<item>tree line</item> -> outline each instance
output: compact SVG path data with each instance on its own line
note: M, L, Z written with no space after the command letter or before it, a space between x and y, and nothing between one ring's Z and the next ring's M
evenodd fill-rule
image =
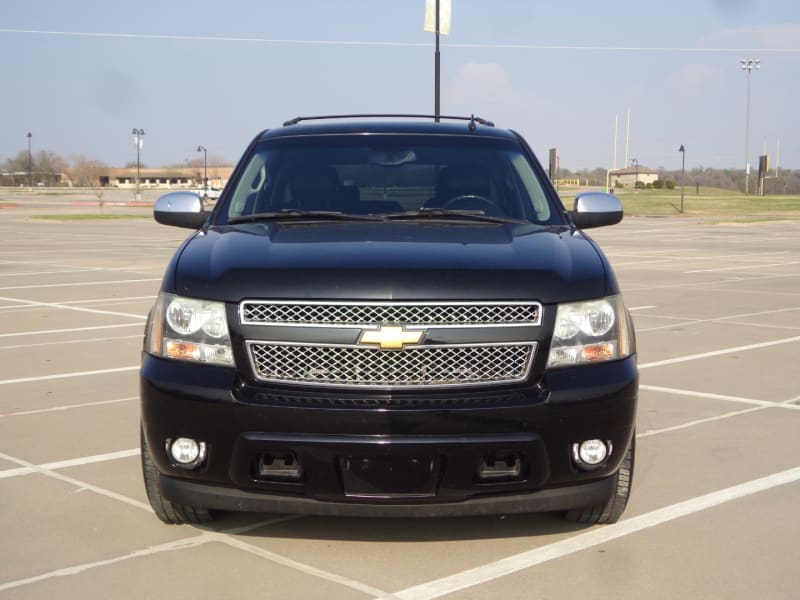
M100 185L100 177L108 172L110 168L106 163L77 154L66 158L52 151L42 150L31 154L29 167L29 154L24 150L0 164L0 186L19 186L34 185L57 186L62 185L62 173L77 187L94 187ZM744 192L745 186L745 173L743 169L715 169L699 166L686 171L682 184L688 187L712 187ZM776 175L772 169L765 183L765 194L800 194L800 170L783 169ZM575 171L559 167L558 179L580 179L582 184L600 188L606 185L607 170L601 167L592 170L586 169ZM681 170L668 170L658 167L659 179L663 181L674 181L679 188L682 182ZM202 169L203 161L200 157L168 166L164 168L187 167ZM750 178L750 190L756 185L757 173L753 172ZM225 165L226 161L217 157L210 157L217 166ZM136 163L128 163L125 167L135 167Z
M100 187L101 176L107 175L111 167L102 161L91 159L79 154L74 154L66 158L52 151L44 150L29 154L24 149L12 157L0 162L0 186L18 187L32 185L36 186L41 185L52 187L70 184L79 187ZM197 177L201 179L204 162L202 158L196 158L180 163L169 165L163 168L193 168L198 169ZM209 155L209 166L228 166L225 160ZM131 162L123 166L127 168L136 168L136 162ZM140 164L140 168L146 168L145 164Z
M679 188L682 182L686 187L712 187L741 192L745 192L745 169L716 169L699 166L694 168L686 170L682 180L682 170L668 170L661 167L655 169L659 174L659 179L663 181L673 181ZM775 170L771 169L765 182L765 194L800 194L800 170L780 169L776 177ZM585 169L576 171L560 168L558 174L558 178L571 178L580 179L582 184L599 187L604 187L606 183L607 170L599 167L592 170ZM749 185L751 194L757 180L757 170L752 170L750 176Z

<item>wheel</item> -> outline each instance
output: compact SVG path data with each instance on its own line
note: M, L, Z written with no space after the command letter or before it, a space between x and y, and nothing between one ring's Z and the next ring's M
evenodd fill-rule
M502 211L494 202L482 196L473 194L466 194L453 197L442 205L442 210L460 210L483 211L486 215L493 216L502 216Z
M208 523L214 519L214 515L206 508L176 504L164 498L161 492L159 482L159 472L152 459L143 431L140 430L141 457L143 476L148 500L156 515L163 522L169 524L182 524L186 523L195 524Z
M594 524L608 524L617 522L626 508L632 484L635 454L635 432L619 469L614 476L615 488L613 494L602 504L569 510L566 514L566 519L574 522Z

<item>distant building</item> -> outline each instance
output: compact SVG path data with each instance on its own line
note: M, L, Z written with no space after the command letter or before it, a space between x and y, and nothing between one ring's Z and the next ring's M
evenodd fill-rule
M202 167L170 167L168 168L143 168L139 170L139 177L140 187L147 188L194 188L203 187L203 177L204 171ZM125 188L136 188L137 168L110 169L99 176L101 185ZM231 175L233 167L228 166L224 167L207 167L208 186L219 187L224 187Z
M639 181L643 185L651 184L659 179L659 172L642 165L638 165L610 171L610 187L621 187L617 185L618 181L624 188L634 188L636 181Z
M203 167L140 168L139 172L140 188L164 189L183 188L198 189L203 187ZM91 177L101 186L106 186L134 189L136 185L137 171L136 167L126 168L116 168L98 167ZM233 172L233 166L215 167L209 166L207 170L208 182L209 187L223 188ZM70 186L77 185L70 177L69 173L61 173L60 178L60 186Z

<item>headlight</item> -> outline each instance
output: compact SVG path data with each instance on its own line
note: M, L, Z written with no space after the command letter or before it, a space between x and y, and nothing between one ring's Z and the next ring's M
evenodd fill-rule
M224 303L182 297L171 294L161 293L149 317L145 338L145 351L151 354L167 358L222 365L234 365Z
M633 335L630 329L626 312L620 296L612 296L598 300L558 305L554 332L547 367L550 368L614 360L629 356L633 351Z

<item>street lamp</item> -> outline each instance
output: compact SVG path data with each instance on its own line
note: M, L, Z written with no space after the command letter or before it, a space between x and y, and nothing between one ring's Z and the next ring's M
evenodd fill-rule
M204 193L203 195L206 199L208 196L208 188L207 165L207 150L205 146L199 145L197 148L197 152L203 151L204 155Z
M131 133L134 137L134 141L137 151L137 164L136 187L136 195L135 197L137 201L141 199L140 188L140 154L143 143L143 137L145 133L143 129L134 128Z
M631 161L632 165L635 167L635 180L634 189L637 194L639 190L638 185L638 168L639 164L637 159L635 158L634 157Z
M681 183L681 207L680 209L681 215L684 211L684 184L685 176L684 178L685 170L685 148L682 143L678 151L682 154L682 160Z
M760 69L760 59L740 59L741 69L747 72L747 92L746 115L746 129L745 152L745 194L749 194L749 176L750 172L749 153L749 139L750 117L750 74L753 69Z
M32 162L31 147L31 143L32 133L28 131L27 135L28 143L28 170L29 188L33 189L32 188Z

